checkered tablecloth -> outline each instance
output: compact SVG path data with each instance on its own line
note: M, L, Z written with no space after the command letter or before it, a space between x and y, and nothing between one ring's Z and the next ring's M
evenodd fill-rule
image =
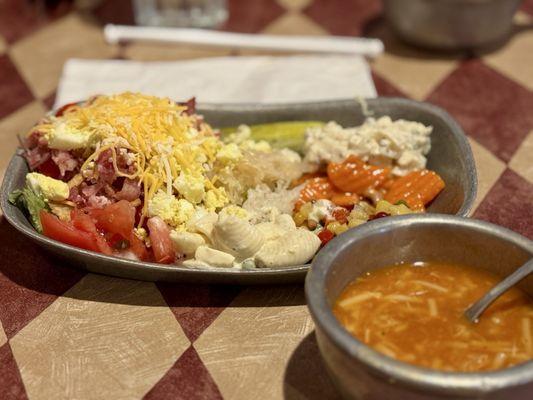
M200 399L226 398L230 399L337 398L321 362L301 286L240 288L139 282L88 274L65 266L28 241L2 220L0 226L0 399L135 399L139 398ZM378 93L429 101L448 110L466 130L476 159L480 185L473 217L488 220L533 238L533 14L533 1L526 1L516 16L516 32L506 45L488 54L453 54L439 55L409 48L396 40L387 29L381 17L381 3L375 0L229 0L231 16L225 29L244 32L359 35L378 36L385 42L386 52L371 63ZM2 174L17 143L15 135L26 130L51 107L63 63L69 58L117 58L139 60L170 60L222 55L259 54L254 52L136 43L117 46L105 45L101 27L104 22L132 23L130 0L63 2L46 17L38 10L39 1L0 0L0 170Z

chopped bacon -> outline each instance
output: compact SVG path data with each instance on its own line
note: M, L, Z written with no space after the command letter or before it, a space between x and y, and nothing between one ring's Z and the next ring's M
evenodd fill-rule
M45 135L41 132L37 131L34 131L23 140L23 144L24 148L31 148L29 149L36 147L40 144L41 140L44 136Z
M62 150L52 150L52 160L55 162L59 169L61 177L64 177L67 172L75 171L79 164L78 160L73 156L70 152Z
M193 97L191 98L185 102L180 102L177 104L187 107L185 111L184 111L188 116L192 115L196 113L196 101L195 97Z
M88 198L97 194L103 187L103 183L97 183L93 185L90 185L82 184L81 189L81 193L84 197Z
M68 200L69 200L75 203L80 206L84 206L85 204L85 199L80 192L80 191L79 187L74 187L70 188L70 190Z
M24 149L24 155L28 163L30 170L35 170L48 176L55 178L63 178L67 179L77 172L81 162L71 152L60 150L53 150L48 147L48 142L43 132L33 131L30 135L23 140L21 144Z
M44 138L44 134L42 132L34 131L26 138L21 142L25 150L25 156L31 170L34 170L47 161L51 156L51 151L48 147Z
M51 154L50 151L46 151L41 148L37 147L31 150L27 150L25 153L25 157L31 170L34 170L51 158Z
M110 199L105 196L99 195L94 195L90 197L89 197L87 201L87 205L90 207L99 209L104 207L112 203Z
M121 190L114 195L119 200L123 200L132 201L140 197L141 193L139 183L136 181L128 179L125 179Z
M104 151L99 155L96 163L97 165L97 169L99 176L100 180L106 183L113 183L116 177L116 172L115 172L112 160L112 153L109 149Z

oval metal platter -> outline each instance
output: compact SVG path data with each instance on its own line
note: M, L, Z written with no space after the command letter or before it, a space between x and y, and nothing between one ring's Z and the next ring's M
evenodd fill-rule
M433 126L432 147L428 157L428 168L435 170L446 183L446 187L429 208L428 212L467 216L475 200L477 185L476 170L470 146L461 128L446 112L436 106L406 99L381 97L364 101L346 100L290 104L252 105L199 105L198 110L212 126L220 128L230 126L296 120L309 120L336 121L343 126L353 126L362 124L369 112L375 117L387 115L394 119L402 118ZM23 186L28 167L19 150L11 160L6 171L0 194L0 203L7 221L24 235L70 265L95 273L148 281L164 281L227 284L272 284L302 282L310 264L282 268L241 270L217 268L199 269L174 265L170 266L160 264L141 262L103 255L77 248L49 239L34 230L22 212L8 202L8 194Z

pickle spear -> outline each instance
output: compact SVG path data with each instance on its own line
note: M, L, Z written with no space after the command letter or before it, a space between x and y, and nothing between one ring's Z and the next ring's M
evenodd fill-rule
M305 131L311 127L323 126L325 122L315 121L285 121L280 122L252 125L249 126L251 130L251 135L250 139L257 141L263 140L268 142L274 148L288 148L301 153L303 149ZM222 139L226 138L238 129L235 127L227 127L220 129Z

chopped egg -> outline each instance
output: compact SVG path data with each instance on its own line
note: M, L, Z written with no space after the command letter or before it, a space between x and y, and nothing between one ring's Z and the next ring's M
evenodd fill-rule
M227 164L238 161L242 157L242 153L236 143L231 143L221 147L218 151L216 156L218 160L223 163Z
M235 132L230 134L225 141L231 144L237 144L241 150L246 151L271 152L272 150L271 145L266 141L262 140L257 142L251 139L251 128L247 125L240 125Z
M140 240L145 241L148 239L148 234L145 228L139 227L141 228L134 228L133 232Z
M55 129L49 132L47 136L48 138L48 145L51 149L66 150L66 151L71 150L85 148L89 147L93 134L90 132L80 130L68 125L64 122L61 122L56 125Z
M188 201L194 204L198 204L202 202L205 196L205 190L204 179L203 175L199 174L195 175L182 171L178 177L174 182L174 186L180 195L184 197Z
M26 174L26 183L34 192L42 196L45 200L54 201L65 201L69 196L69 189L68 184L62 181L54 179L36 172Z
M224 188L214 188L214 189L207 191L204 202L207 209L211 211L224 207L229 201L229 199L226 193Z
M148 213L149 217L158 216L161 218L168 224L175 228L184 229L186 224L190 218L194 215L195 211L194 205L184 199L179 199L162 191L158 191L150 201L148 207Z

